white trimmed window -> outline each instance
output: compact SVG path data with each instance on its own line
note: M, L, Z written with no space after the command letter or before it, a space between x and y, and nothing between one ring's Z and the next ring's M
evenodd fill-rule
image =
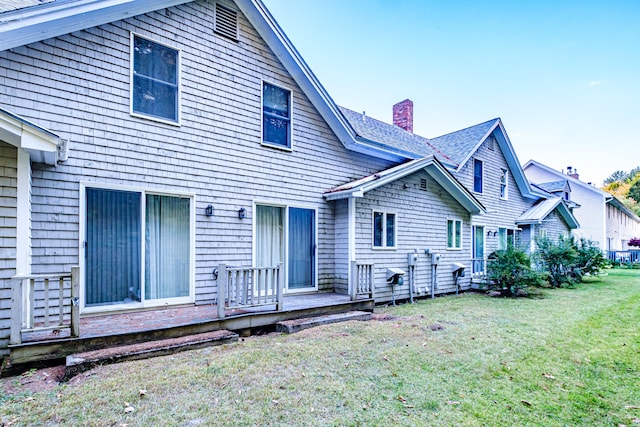
M179 123L179 50L166 46L137 35L132 34L131 39L132 48L131 57L131 114L138 115L175 124Z
M500 198L505 200L508 199L508 171L505 169L501 169L500 184Z
M474 192L479 193L483 193L483 161L476 159L474 159L473 164L473 184Z
M447 249L461 249L462 231L462 220L447 220Z
M263 143L269 145L291 149L291 91L263 82L262 105L263 127Z
M396 214L394 213L373 211L373 248L396 248Z

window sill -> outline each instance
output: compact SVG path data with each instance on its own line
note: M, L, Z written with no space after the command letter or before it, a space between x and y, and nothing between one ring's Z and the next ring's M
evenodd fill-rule
M282 146L283 145L272 144L264 141L259 144L264 147L269 148L275 149L287 152L291 152L294 150L290 147Z
M393 251L397 250L397 247L384 247L372 246L371 249L375 251Z
M179 119L176 123L176 121L172 121L167 119L163 119L159 117L152 116L143 114L142 113L130 112L130 116L133 117L141 119L148 120L153 122L166 124L169 125L176 127L181 127L181 123Z

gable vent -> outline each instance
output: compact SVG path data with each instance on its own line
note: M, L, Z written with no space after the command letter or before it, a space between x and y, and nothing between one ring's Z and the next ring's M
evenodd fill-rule
M427 180L423 178L421 179L420 180L420 190L422 190L426 191L427 189Z
M223 36L236 41L238 40L238 19L237 12L218 3L216 3L215 10L214 31Z

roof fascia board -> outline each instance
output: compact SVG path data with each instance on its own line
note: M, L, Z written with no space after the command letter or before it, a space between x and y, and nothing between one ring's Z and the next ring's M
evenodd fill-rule
M21 9L14 12L7 12L0 17L0 51L21 46L81 30L132 17L138 15L188 2L192 0L81 0L69 2L52 2L33 8Z
M386 148L378 148L357 139L357 135L346 119L340 112L334 101L313 73L272 15L260 0L235 0L237 6L252 24L256 30L269 46L338 138L347 149L382 159L396 162L414 158L403 153L393 151Z
M491 135L499 123L499 118L478 142L472 150L470 150L466 157L461 161L457 168L456 172L459 172L464 165L468 162L477 151L489 135Z
M500 130L500 134L496 138L508 165L512 176L516 182L522 196L529 199L534 200L540 197L533 192L532 191L529 182L519 161L501 120L498 118L498 126Z

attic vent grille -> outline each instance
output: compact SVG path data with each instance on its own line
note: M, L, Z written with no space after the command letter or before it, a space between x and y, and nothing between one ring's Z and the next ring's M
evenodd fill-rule
M421 179L420 180L420 190L422 190L426 191L427 189L427 180L423 178Z
M219 3L216 3L215 8L214 31L223 36L236 41L238 40L238 19L237 12L224 6Z

